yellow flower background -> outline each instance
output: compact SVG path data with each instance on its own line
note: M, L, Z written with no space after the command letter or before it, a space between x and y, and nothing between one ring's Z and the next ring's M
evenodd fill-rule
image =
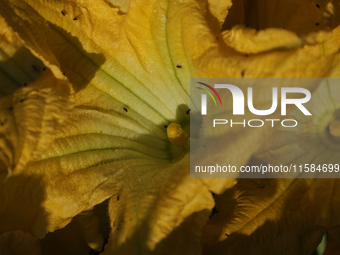
M66 0L0 0L0 163L0 254L89 254L91 249L101 254L180 254L312 254L327 231L328 239L325 254L339 254L340 188L338 179L193 179L189 173L189 142L176 143L168 127L175 127L175 131L189 132L190 114L190 78L195 77L293 77L338 77L340 73L339 63L340 35L340 1L278 0L237 0L233 1L201 0ZM306 128L303 132L316 135L300 135L291 143L274 140L284 132L278 129L272 133L256 130L246 134L231 134L229 146L234 149L227 156L232 165L243 165L252 160L284 163L295 148L314 139L325 147L322 153L330 150L332 163L338 162L340 157L340 142L338 129L340 89L330 83L327 90L308 88L322 98L326 109L315 115L316 130ZM326 142L317 134L325 132L332 127ZM106 221L110 226L109 234L102 227ZM266 149L258 152L259 145Z

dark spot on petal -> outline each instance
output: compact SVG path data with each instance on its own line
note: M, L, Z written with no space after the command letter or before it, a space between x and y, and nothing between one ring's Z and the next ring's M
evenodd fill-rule
M241 76L244 77L245 71L244 69L241 73Z
M164 128L167 128L169 126L164 125Z
M249 57L249 55L247 54L243 55L246 57Z
M315 5L317 6L315 7L320 8L320 5L318 4Z
M34 65L32 63L32 67L35 72L39 73L39 72L38 68Z
M120 197L121 196L117 196L117 201L119 201Z
M123 107L125 108L123 108L125 112L128 112L127 108Z
M27 83L24 83L24 86L27 86Z
M182 68L182 66L180 65L175 66L178 68Z
M76 18L73 19L74 21L78 19Z
M13 107L10 107L6 110L11 111L13 110Z
M65 11L61 11L62 15L65 16Z
M0 122L0 125L3 126L4 126L4 123L2 122Z
M321 24L319 23L314 24L317 26L318 26Z
M216 40L218 40L218 36L217 35Z
M191 110L190 109L186 111L186 114L189 114Z
M265 184L261 182L262 183L258 184L258 187L262 189L266 187L266 185Z
M26 99L22 99L18 102L24 102L25 100Z
M65 73L62 74L65 75Z
M44 72L46 69L46 67L44 67L43 70Z
M229 234L227 233L224 234L229 237Z
M99 132L102 133L102 131Z

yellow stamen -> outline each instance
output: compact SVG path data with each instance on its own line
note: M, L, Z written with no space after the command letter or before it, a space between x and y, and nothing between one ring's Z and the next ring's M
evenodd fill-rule
M329 126L330 134L335 137L340 137L340 121L335 121Z
M180 125L176 123L171 123L167 128L167 135L169 140L171 144L175 145L177 147L183 147L187 145L188 139L188 135L185 133Z

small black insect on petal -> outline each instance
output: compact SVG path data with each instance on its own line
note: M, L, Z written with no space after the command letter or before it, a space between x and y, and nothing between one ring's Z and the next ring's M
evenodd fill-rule
M78 19L76 18L73 19L74 21Z
M191 110L190 109L186 111L186 114L189 114Z
M44 67L43 70L44 72L46 69L46 67Z
M13 110L13 107L10 107L6 110L11 111Z
M119 201L120 197L121 196L117 196L117 201Z
M27 83L24 83L24 86L27 86Z
M62 74L65 75L65 73Z
M125 112L128 112L127 108L123 107L125 108L123 108Z
M25 100L26 99L22 99L18 102L24 102Z
M224 234L229 237L230 235L227 233Z
M0 125L3 126L4 126L4 123L2 122L0 122Z
M35 72L39 73L39 69L37 67L37 65L36 67L33 63L32 66L32 67Z
M62 15L65 16L65 12L63 11L61 11Z
M318 4L315 5L317 6L315 7L320 8L320 5Z
M168 126L164 125L164 128L168 128Z
M317 26L318 26L321 24L319 23L314 24Z
M246 57L249 57L249 55L247 54L243 55Z
M175 66L178 68L182 68L182 66L180 65Z
M244 69L241 73L241 76L244 77L245 71Z

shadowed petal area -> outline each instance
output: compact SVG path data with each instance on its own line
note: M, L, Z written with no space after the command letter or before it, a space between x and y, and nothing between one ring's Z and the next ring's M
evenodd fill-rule
M327 239L326 249L325 250L323 254L326 255L335 255L339 253L340 249L340 240L338 239L333 239L333 238L328 236Z
M213 215L210 221L205 227L202 239L204 254L311 254L321 241L326 231L332 236L339 240L338 230L339 226L339 184L337 179L242 179L229 192L215 197L217 213Z
M22 86L26 85L34 81L40 77L44 71L44 67L42 62L38 58L34 57L32 53L24 46L22 42L19 38L6 23L4 19L0 16L0 81L1 79L0 88L0 95L1 97L12 94L15 90Z
M64 123L73 107L73 92L66 80L58 80L48 71L41 79L29 86L25 87L2 100L0 106L1 115L0 158L7 166L7 170L9 174L22 172L27 163L38 159L45 150L50 146L53 141L54 134L59 127Z
M63 228L47 234L41 241L41 246L42 254L55 255L61 255L59 254L69 255L82 254L86 255L90 254L90 248L85 241L81 228L75 221L74 218L68 225Z
M1 254L6 255L19 255L23 254L32 255L39 255L41 254L41 250L39 240L38 240L29 234L19 230L20 231L14 231L6 233L0 235L0 250Z
M103 254L110 254L114 253L123 254L183 254L184 250L188 250L186 254L196 254L201 250L199 246L199 237L201 233L201 229L207 220L213 205L213 199L207 187L202 186L200 179L189 179L188 155L180 162L173 165L161 165L153 166L150 164L147 168L142 165L139 166L134 164L124 167L123 170L130 168L136 168L145 174L140 176L138 181L131 177L129 182L124 184L118 194L110 199L109 209L112 230L111 236ZM177 232L171 233L175 228L179 228ZM125 171L133 175L133 171Z

